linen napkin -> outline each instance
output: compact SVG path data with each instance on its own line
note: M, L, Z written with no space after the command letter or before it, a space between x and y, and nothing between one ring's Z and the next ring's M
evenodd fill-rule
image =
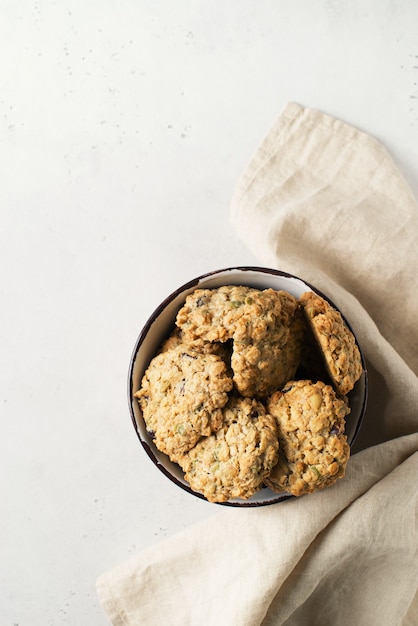
M220 508L211 518L170 538L119 565L99 578L96 591L113 626L162 625L177 626L347 626L412 626L418 624L418 378L418 262L418 206L404 178L384 147L371 136L326 114L291 103L286 106L249 163L232 197L231 218L235 229L262 264L295 274L327 293L346 314L366 354L369 379L369 402L364 424L352 452L345 478L323 491L258 509Z

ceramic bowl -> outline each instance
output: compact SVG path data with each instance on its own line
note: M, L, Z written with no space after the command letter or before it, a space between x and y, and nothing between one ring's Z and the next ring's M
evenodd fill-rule
M146 430L141 410L133 394L139 389L142 377L150 361L156 353L163 340L169 335L174 325L177 312L182 306L188 294L199 288L215 288L224 285L245 285L260 289L272 288L276 290L285 290L297 297L306 291L313 291L326 298L335 309L339 310L327 296L310 284L297 277L278 270L258 267L234 267L214 271L200 276L181 286L165 299L151 315L140 333L135 345L130 362L128 380L128 401L133 424L142 447L156 466L162 472L174 483L194 496L204 499L202 495L192 490L184 478L183 473L178 465L171 462L168 457L156 448ZM346 431L348 442L352 446L362 424L366 407L368 382L364 356L359 345L363 363L363 373L353 389L348 395L351 412L346 419ZM276 493L265 487L247 500L235 499L220 504L228 506L245 507L262 506L280 502L292 496L285 493ZM348 327L352 330L342 311L340 311Z

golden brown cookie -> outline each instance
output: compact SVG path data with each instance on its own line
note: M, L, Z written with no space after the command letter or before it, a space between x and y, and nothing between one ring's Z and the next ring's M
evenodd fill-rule
M218 341L224 342L228 339L251 339L255 341L263 339L268 332L279 332L280 328L288 326L297 307L296 299L286 292L271 289L259 290L251 287L231 285L210 289L197 289L187 296L185 303L176 316L176 324L183 332L185 339L189 341L199 338L209 342Z
M270 289L260 290L244 286L225 286L215 289L198 289L187 297L185 304L178 313L176 323L182 332L183 341L192 343L200 339L209 342L224 342L232 339L233 345L231 364L234 374L234 382L239 393L246 397L263 397L284 384L289 377L293 377L299 362L301 353L300 324L295 323L295 315L298 307L296 299L290 293Z
M157 448L168 455L175 462L178 456L193 447L202 436L207 436L220 427L222 422L221 408L228 402L228 392L232 390L233 383L227 372L226 364L217 355L199 353L182 344L159 354L152 359L142 379L140 390L134 394L140 405L147 430L153 438Z
M265 338L257 342L249 340L235 340L231 361L231 366L234 373L233 379L238 391L245 397L253 397L264 398L283 386L289 380L294 378L301 360L305 342L305 327L299 311L297 309L288 325L282 327L285 332L277 333L266 333Z
M352 390L363 371L360 353L353 334L346 325L340 313L333 308L325 299L312 292L306 292L299 299L313 334L320 348L330 376L338 392L343 396Z
M264 480L277 461L278 440L275 420L266 411L262 404L253 399L232 396L227 404L222 410L223 416L221 428L211 435L200 440L190 451L183 455L179 462L192 489L203 494L210 502L224 502L234 498L247 499L259 490Z
M308 380L290 381L281 392L274 393L267 402L267 410L276 419L280 446L278 462L265 482L273 491L288 492L295 496L299 496L333 484L344 475L350 451L344 431L345 427L345 418L350 410L344 400L338 397L332 387L319 381L315 383Z

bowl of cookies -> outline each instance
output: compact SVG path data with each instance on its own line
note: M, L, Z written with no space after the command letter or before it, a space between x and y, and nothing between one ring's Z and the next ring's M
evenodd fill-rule
M262 506L305 495L333 485L344 476L352 445L361 427L366 407L368 384L364 355L346 317L327 296L300 278L278 270L259 267L232 267L204 274L183 285L166 298L151 315L135 342L128 373L128 396L131 419L142 447L156 466L176 485L194 495L214 503L239 507Z

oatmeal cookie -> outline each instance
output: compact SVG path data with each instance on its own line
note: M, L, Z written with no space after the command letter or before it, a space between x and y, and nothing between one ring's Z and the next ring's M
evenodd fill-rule
M236 286L232 285L209 289L197 289L187 297L184 305L178 313L176 323L188 340L199 338L209 341L225 341L229 339L246 339L250 338L254 341L263 339L268 332L280 333L282 328L288 326L297 307L297 300L287 292L270 289L260 290L245 286Z
M268 414L261 403L253 399L232 396L227 404L222 410L223 415L222 426L217 432L201 440L178 461L185 473L185 477L194 491L201 492L210 502L224 502L234 498L247 499L257 491L277 461L278 440L275 420Z
M193 447L202 436L207 436L220 427L222 422L222 407L228 402L228 392L232 390L233 383L227 372L227 367L218 355L198 353L185 345L181 344L153 358L143 377L140 390L134 394L140 405L147 430L152 437L157 448L169 456L175 462L178 456Z
M272 394L267 403L267 410L276 419L279 437L279 460L264 483L273 490L279 492L288 492L295 496L299 496L333 484L339 478L343 477L350 452L350 448L344 433L346 416L350 410L345 401L337 396L333 388L320 381L314 383L309 380L290 381L282 391Z
M231 358L231 366L234 373L233 377L237 390L245 397L253 397L264 398L283 386L287 381L294 378L301 360L305 339L305 327L299 311L296 311L289 325L281 328L286 332L278 333L267 333L264 339L256 342L235 339L233 352Z
M353 334L346 325L340 313L333 308L325 299L312 292L306 292L299 299L309 324L322 353L330 376L338 392L343 396L353 389L355 384L362 374L362 365L360 353Z
M263 397L284 384L289 377L293 377L299 362L301 349L300 333L298 325L294 323L296 311L298 307L296 298L287 292L270 289L260 290L244 286L224 286L216 289L198 289L187 297L185 304L178 313L176 323L181 330L185 341L193 342L199 339L211 342L223 342L233 339L233 347L231 363L234 374L234 382L239 393L246 397Z

